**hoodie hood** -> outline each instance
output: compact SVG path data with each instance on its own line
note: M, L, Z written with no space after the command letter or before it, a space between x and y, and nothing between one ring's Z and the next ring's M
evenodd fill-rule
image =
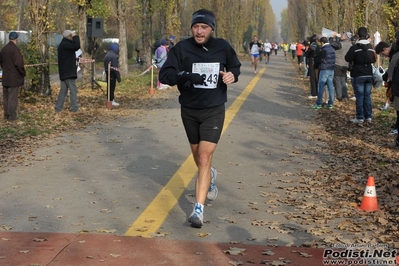
M118 50L118 44L114 43L111 43L109 49L110 50L116 53Z
M359 43L357 43L360 48L364 51L368 50L369 48L370 41L369 43L369 41L365 39L362 39L357 42Z

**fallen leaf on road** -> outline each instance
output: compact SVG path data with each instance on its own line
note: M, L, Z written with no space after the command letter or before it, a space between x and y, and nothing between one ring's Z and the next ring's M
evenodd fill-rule
M244 252L247 250L244 248L230 247L229 250L224 250L223 252L227 254L236 255L244 255Z
M262 255L266 255L271 256L275 255L275 253L273 251L269 250L268 251L264 251L263 250Z
M243 265L243 262L241 261L229 261L229 264L234 266Z
M34 238L33 241L36 242L43 242L48 240L45 238Z
M211 235L210 233L197 233L197 236L200 237L205 237Z

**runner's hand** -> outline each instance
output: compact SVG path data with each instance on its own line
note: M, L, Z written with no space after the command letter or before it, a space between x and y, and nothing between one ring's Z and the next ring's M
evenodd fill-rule
M231 72L226 72L220 71L220 75L222 76L222 79L225 84L230 84L234 83L235 79L233 73Z
M192 84L197 84L201 85L204 84L204 80L202 76L201 75L197 73L194 73L182 71L178 73L178 76L182 79L187 81L191 81Z

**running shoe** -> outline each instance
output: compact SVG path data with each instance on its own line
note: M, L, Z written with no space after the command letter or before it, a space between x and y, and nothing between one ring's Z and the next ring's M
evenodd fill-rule
M193 211L188 219L188 221L191 225L193 227L197 228L201 228L203 224L203 210L204 206L203 205L199 203L195 203Z
M215 200L218 194L218 189L216 185L215 184L217 173L216 169L213 167L211 167L211 180L210 185L207 196L207 199L211 201Z

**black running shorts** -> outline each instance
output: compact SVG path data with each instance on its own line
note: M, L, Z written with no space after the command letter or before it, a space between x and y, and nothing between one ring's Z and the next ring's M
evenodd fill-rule
M219 106L203 109L194 109L181 106L181 115L184 127L190 144L199 144L200 141L206 141L214 143L218 143L220 138L223 127L225 116L225 104Z

